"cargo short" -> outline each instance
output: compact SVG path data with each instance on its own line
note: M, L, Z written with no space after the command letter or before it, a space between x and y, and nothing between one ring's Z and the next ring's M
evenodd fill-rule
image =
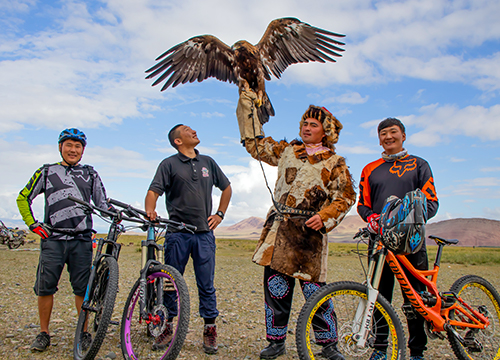
M41 241L40 255L34 291L36 295L41 296L54 295L58 290L58 285L65 263L67 266L67 270L70 276L70 282L73 289L73 293L77 296L83 296L85 295L92 262L92 242L90 239L62 240L52 240L49 238Z

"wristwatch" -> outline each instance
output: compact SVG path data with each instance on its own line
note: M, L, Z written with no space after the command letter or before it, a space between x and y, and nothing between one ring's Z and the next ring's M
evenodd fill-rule
M218 211L214 214L218 215L221 219L224 219L224 214L223 212L219 210L220 211Z

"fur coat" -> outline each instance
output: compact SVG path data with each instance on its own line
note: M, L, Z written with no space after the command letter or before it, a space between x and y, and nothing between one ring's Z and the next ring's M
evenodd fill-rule
M356 195L353 188L352 179L343 157L336 155L333 150L309 156L302 142L295 140L290 143L284 141L276 142L270 137L254 139L246 137L245 148L257 160L259 152L262 161L274 166L278 166L278 178L275 186L274 197L277 202L297 209L312 211L320 215L325 227L321 232L313 230L305 225L306 218L277 216L274 206L269 210L264 228L253 257L254 262L299 279L314 282L325 282L327 273L328 242L326 234L338 225L354 204Z

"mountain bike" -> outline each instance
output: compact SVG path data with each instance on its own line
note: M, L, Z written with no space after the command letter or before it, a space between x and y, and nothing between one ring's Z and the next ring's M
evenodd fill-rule
M0 238L1 244L7 245L9 249L16 249L23 245L24 245L27 232L23 230L8 228L0 219Z
M444 246L459 243L456 239L449 240L435 236L429 236L438 246L435 262L432 270L416 270L404 255L396 255L385 247L378 235L375 250L369 254L369 265L366 273L366 281L362 284L350 281L335 282L318 289L306 302L298 318L296 337L297 349L301 360L321 359L321 347L315 338L333 329L318 326L325 313L334 309L337 317L338 348L347 359L368 359L380 338L388 338L387 359L396 360L406 360L406 342L402 324L393 307L378 291L384 261L389 265L414 311L421 315L426 321L425 330L429 339L448 339L455 355L459 360L492 359L500 359L500 297L497 291L487 280L475 275L465 275L454 282L449 291L441 293L436 286L441 258ZM422 292L415 291L409 281L405 270L426 286L427 290ZM368 229L362 229L353 238L365 243L369 236Z
M112 323L111 319L118 290L118 280L119 276L118 261L121 245L116 242L119 235L125 231L125 227L120 224L123 219L133 221L123 216L122 212L106 210L101 209L80 199L71 196L67 198L82 206L86 212L94 213L110 223L108 234L106 238L98 239L96 250L86 291L76 327L73 350L75 359L90 360L95 358L104 340L109 324L118 325L117 321ZM61 230L53 229L57 232ZM102 216L106 215L108 219Z
M141 242L141 265L140 276L133 286L126 301L121 322L121 346L124 359L154 359L171 360L177 357L183 345L189 327L190 305L188 288L182 275L173 267L163 263L164 255L163 246L157 243L163 236L168 228L177 231L184 231L195 232L196 226L180 223L159 217L154 221L150 221L145 212L109 198L109 202L113 205L125 208L129 216L134 216L143 222L142 230L147 231L147 239Z

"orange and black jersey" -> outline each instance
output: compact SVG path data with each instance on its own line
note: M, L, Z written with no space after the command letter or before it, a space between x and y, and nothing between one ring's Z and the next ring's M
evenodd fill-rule
M402 199L406 193L420 188L427 197L428 219L432 218L436 214L438 207L438 200L431 169L427 161L419 157L411 155L407 155L402 158L392 161L387 161L381 158L365 166L362 172L359 187L360 195L357 210L359 215L366 221L369 216L374 213L379 214L387 197L394 195Z

